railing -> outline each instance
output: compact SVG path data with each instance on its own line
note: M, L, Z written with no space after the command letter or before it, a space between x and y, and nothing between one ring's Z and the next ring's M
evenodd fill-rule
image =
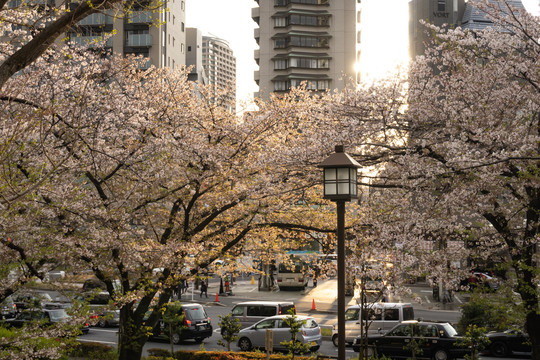
M113 22L113 18L104 14L99 13L97 14L92 14L88 16L82 20L77 24L82 25L90 26L94 25L99 25L112 24Z
M87 45L91 47L101 46L106 47L112 47L112 38L109 38L103 45L103 37L99 35L93 36L81 36L74 35L70 36L70 41L80 45Z
M152 23L152 12L147 10L142 10L144 11L134 11L131 13L127 15L128 24L129 23Z
M126 46L137 47L151 46L152 44L152 36L149 34L133 34L128 36L126 43Z

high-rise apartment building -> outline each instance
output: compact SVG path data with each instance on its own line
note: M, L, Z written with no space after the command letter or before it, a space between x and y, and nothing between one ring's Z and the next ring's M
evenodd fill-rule
M266 98L272 92L285 92L305 81L310 90L342 89L352 80L356 79L357 45L357 7L361 0L256 0L259 6L252 9L252 18L258 25L254 35L259 47L255 52L254 57L260 69L253 74L260 91L254 95Z
M236 106L236 59L227 41L216 37L208 36L202 36L202 63L208 80L208 84L212 86L215 94L223 90L227 91L225 97L220 99L222 105L229 109L230 111L235 112Z
M84 44L99 39L105 34L115 30L116 34L107 41L106 48L111 49L113 53L124 55L130 54L141 55L148 59L145 66L168 67L175 68L185 65L186 55L185 0L171 0L162 5L163 11L148 10L143 7L144 3L137 2L126 17L114 17L112 9L104 13L92 14L81 21L68 32L70 40ZM152 9L152 2L147 3Z
M452 27L456 27L460 25L462 20L465 7L465 0L413 0L409 2L409 55L413 60L416 56L424 54L425 50L425 44L429 43L430 37L426 27L421 24L420 20L439 26L446 24Z
M425 54L425 44L429 44L430 40L430 34L427 30L420 22L420 20L439 26L447 25L452 28L459 26L464 29L475 30L481 30L494 25L484 12L480 10L472 4L463 0L411 0L409 3L409 54L412 59L419 55ZM521 0L511 0L507 2L517 10L525 10ZM499 3L495 0L489 0L494 4ZM500 10L506 12L504 5Z

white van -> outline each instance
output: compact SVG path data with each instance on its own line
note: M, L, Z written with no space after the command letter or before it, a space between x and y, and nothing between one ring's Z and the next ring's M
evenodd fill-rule
M364 306L363 317L370 319L368 333L376 333L380 331L387 331L400 322L407 320L414 320L414 312L412 304L408 303L388 303L382 302L380 303L368 304ZM360 305L347 307L345 314L345 343L352 344L355 338L360 335L361 330L360 313ZM338 342L337 324L334 324L332 332L332 341L337 348Z
M296 313L296 308L294 303L289 301L249 301L240 303L234 306L231 312L231 317L239 320L242 329L252 325L265 318L277 315L287 315L291 309L295 315Z

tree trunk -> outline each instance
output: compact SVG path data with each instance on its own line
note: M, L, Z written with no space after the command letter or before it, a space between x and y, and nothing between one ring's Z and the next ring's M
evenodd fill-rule
M526 330L529 335L529 338L531 342L532 354L531 358L534 360L540 360L540 314L538 311L536 312L529 311L526 317Z

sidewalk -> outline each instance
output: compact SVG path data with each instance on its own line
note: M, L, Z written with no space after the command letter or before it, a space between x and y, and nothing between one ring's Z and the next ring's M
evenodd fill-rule
M337 313L337 279L328 279L319 282L317 288L309 287L304 291L258 291L257 279L252 285L251 279L237 279L231 287L232 292L236 297L244 299L276 301L279 300L294 301L299 313L315 312L326 313ZM412 303L415 309L432 310L459 311L460 305L468 300L468 295L459 294L454 296L454 302L445 304L433 300L431 287L425 283L410 284L411 294L406 296L395 296L390 300L393 302L408 302ZM209 299L211 302L219 291L219 282L217 283L210 283L208 290ZM350 296L346 296L346 306L357 305L356 299ZM198 291L195 296L198 298Z

